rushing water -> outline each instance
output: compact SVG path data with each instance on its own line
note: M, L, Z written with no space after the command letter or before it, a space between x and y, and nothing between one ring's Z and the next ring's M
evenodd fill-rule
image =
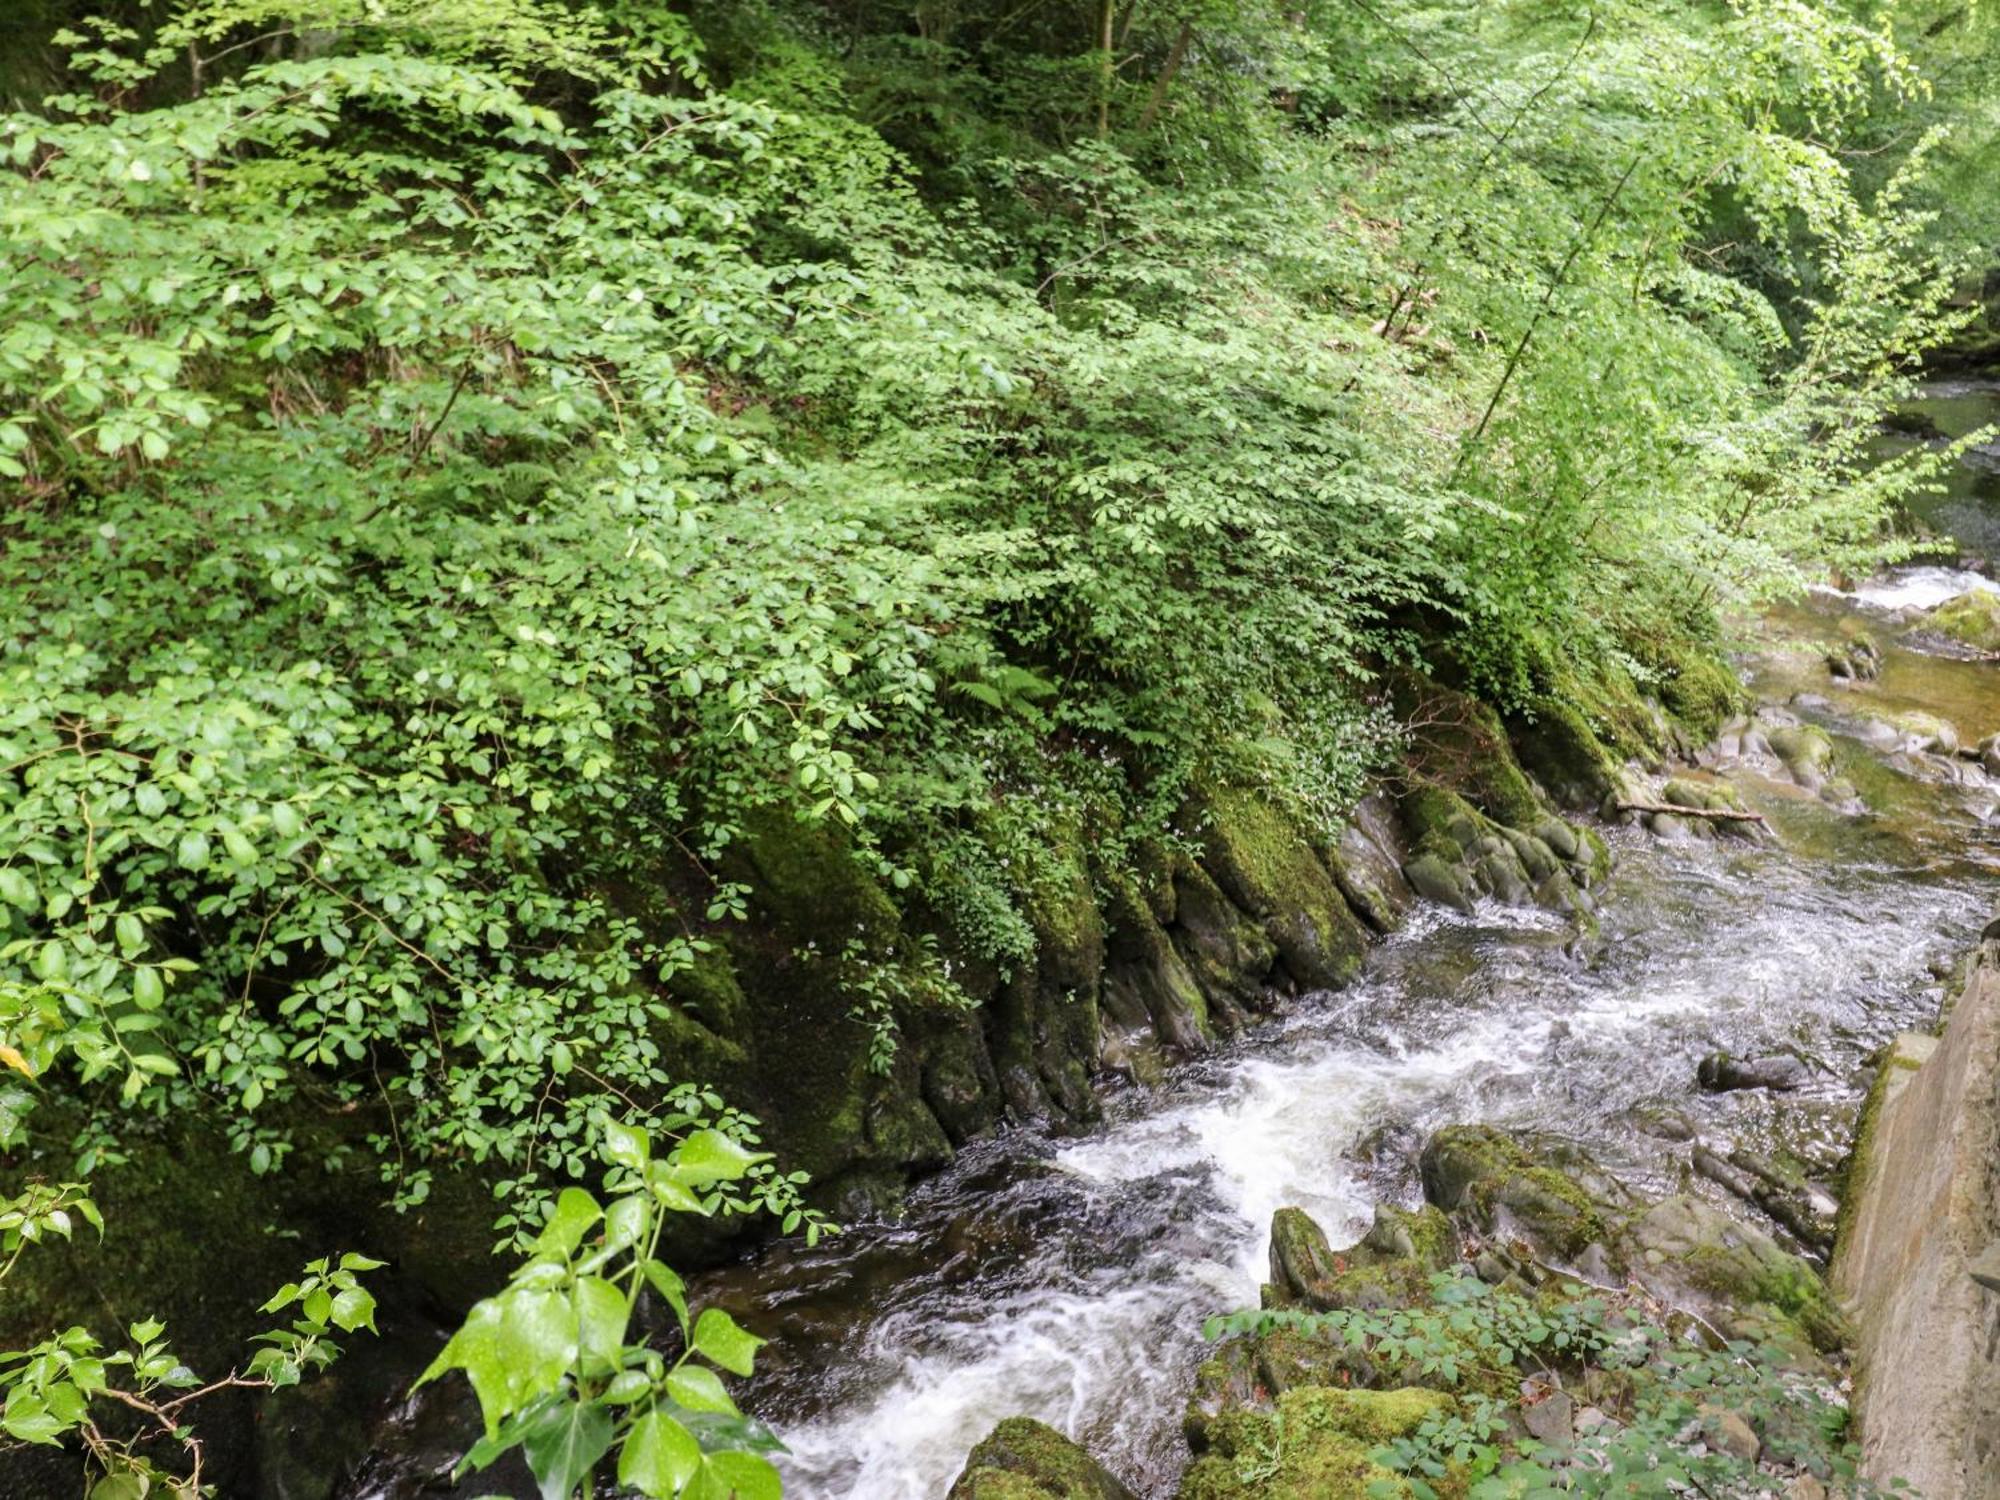
M1187 1457L1176 1418L1202 1350L1201 1319L1256 1300L1273 1210L1298 1203L1340 1241L1363 1232L1376 1202L1416 1200L1416 1155L1431 1129L1473 1119L1560 1132L1636 1184L1664 1191L1685 1185L1686 1130L1781 1152L1825 1178L1840 1164L1866 1055L1897 1030L1935 1015L1939 967L1970 941L1995 893L1994 793L1915 775L1853 736L1859 714L1924 706L1951 715L1967 737L2000 731L1994 666L1924 655L1902 646L1897 613L1985 580L1929 568L1780 612L1752 668L1767 699L1814 691L1804 710L1837 733L1841 769L1864 790L1873 812L1850 817L1775 781L1737 781L1780 833L1776 846L1617 837L1618 868L1602 893L1603 939L1586 958L1573 955L1568 925L1539 912L1487 907L1468 919L1428 911L1381 947L1353 988L1308 998L1238 1047L1181 1068L1157 1088L1112 1097L1100 1129L1064 1141L1021 1130L971 1147L952 1169L915 1189L896 1221L863 1226L815 1250L785 1245L705 1289L773 1340L750 1404L788 1439L787 1491L801 1500L934 1500L948 1488L968 1449L1002 1416L1033 1414L1081 1440L1145 1496L1168 1496ZM1717 1047L1745 1054L1790 1047L1817 1065L1819 1082L1800 1095L1700 1094L1693 1086L1698 1058ZM1784 645L1845 629L1875 634L1887 654L1881 680L1832 696L1816 652Z

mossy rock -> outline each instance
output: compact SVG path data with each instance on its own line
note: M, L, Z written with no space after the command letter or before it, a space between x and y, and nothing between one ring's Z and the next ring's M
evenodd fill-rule
M1343 1249L1334 1249L1320 1226L1300 1208L1288 1207L1277 1210L1272 1222L1267 1304L1306 1306L1316 1311L1409 1307L1427 1299L1430 1275L1458 1263L1458 1237L1445 1216L1432 1207L1415 1212L1379 1205L1373 1225L1361 1241Z
M1510 724L1511 738L1522 766L1537 780L1558 806L1574 811L1593 811L1620 790L1624 775L1623 761L1600 737L1580 708L1562 699L1546 697L1536 701Z
M1615 1251L1614 1219L1624 1204L1622 1190L1596 1172L1578 1154L1547 1141L1534 1153L1519 1139L1487 1126L1452 1126L1438 1132L1427 1142L1420 1165L1426 1199L1455 1219L1484 1234L1511 1232L1524 1238L1541 1253L1572 1262L1593 1246ZM1548 1163L1549 1157L1579 1169L1578 1175ZM1586 1173L1593 1179L1588 1187L1577 1177Z
M948 1493L947 1500L1138 1500L1134 1493L1079 1446L1046 1424L1024 1416L1004 1419L970 1453L965 1467Z
M1929 628L1951 639L1982 651L2000 651L2000 590L1974 589L1946 601L1929 612L1926 621Z
M1662 675L1659 685L1661 699L1666 708L1701 741L1711 740L1745 700L1744 687L1734 671L1712 655L1693 649L1678 658Z
M1373 1224L1361 1244L1376 1255L1408 1260L1427 1274L1451 1269L1461 1261L1459 1237L1446 1214L1429 1203L1414 1211L1389 1204L1377 1205Z
M1303 1386L1283 1393L1269 1409L1241 1408L1216 1419L1208 1428L1209 1450L1187 1470L1178 1493L1180 1500L1370 1500L1411 1494L1407 1481L1373 1461L1373 1453L1388 1442L1412 1434L1427 1419L1456 1409L1451 1396L1423 1389L1368 1391Z
M1222 787L1209 790L1198 807L1204 842L1203 863L1225 894L1241 909L1261 921L1276 947L1289 977L1303 989L1326 989L1342 986L1358 973L1367 944L1366 928L1348 904L1336 880L1298 827L1261 794L1246 788Z
M727 873L751 886L761 917L776 925L778 939L796 945L819 942L837 951L851 938L858 939L871 951L882 951L901 929L896 906L878 880L856 859L852 843L835 824L800 819L791 809L776 806L745 815L742 835L725 860Z
M1419 780L1452 790L1496 820L1514 827L1529 827L1547 812L1546 804L1515 757L1513 746L1496 712L1485 703L1414 673L1400 673L1391 684L1398 712L1413 726L1410 760Z
M1240 1031L1249 1014L1267 1007L1269 981L1279 958L1279 948L1264 927L1233 903L1201 865L1188 865L1175 876L1176 921L1171 933L1174 945L1207 1000L1210 1025L1219 1035Z
M1768 740L1773 752L1783 763L1794 781L1808 790L1816 791L1823 786L1831 775L1833 756L1832 740L1826 732L1813 725L1794 724L1777 726L1768 733Z
M1677 1194L1634 1216L1623 1232L1631 1247L1632 1269L1650 1284L1676 1291L1694 1293L1709 1304L1714 1319L1728 1326L1733 1314L1768 1309L1795 1324L1816 1350L1829 1353L1846 1345L1851 1332L1823 1279L1805 1260L1782 1249L1770 1236L1739 1222L1699 1198Z

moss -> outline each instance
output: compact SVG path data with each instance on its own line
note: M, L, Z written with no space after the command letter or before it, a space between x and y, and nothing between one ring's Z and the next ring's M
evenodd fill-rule
M1559 1256L1576 1257L1592 1244L1612 1245L1615 1235L1604 1203L1567 1173L1537 1161L1520 1141L1489 1126L1458 1126L1439 1131L1426 1145L1421 1166L1426 1197L1441 1209L1466 1220L1483 1233L1497 1228L1503 1210L1516 1226Z
M1079 1446L1043 1423L1023 1416L1003 1420L969 1454L966 1467L949 1492L948 1500L1132 1500L1131 1492Z
M1702 740L1712 739L1744 700L1744 690L1733 670L1712 656L1692 650L1679 658L1660 681L1661 698L1667 709Z
M1513 722L1511 737L1523 766L1539 780L1557 805L1579 811L1595 810L1621 786L1624 770L1621 758L1604 743L1579 706L1553 696L1539 699Z
M1347 903L1340 887L1300 830L1261 794L1238 786L1209 789L1200 806L1204 831L1204 862L1221 888L1237 905L1260 920L1275 943L1291 978L1305 988L1332 988L1346 983L1358 972L1366 946L1366 929Z
M1921 1065L1920 1061L1903 1054L1899 1037L1890 1047L1868 1090L1857 1118L1849 1151L1842 1167L1832 1262L1838 1262L1852 1229L1855 1214L1868 1183L1874 1137L1882 1110L1895 1083L1894 1070L1913 1070Z
M1530 828L1545 812L1545 804L1515 757L1513 748L1497 714L1486 704L1413 673L1402 673L1393 684L1397 709L1413 727L1411 764L1420 780L1456 791L1491 817L1514 827Z
M1929 613L1928 622L1932 629L1955 640L1984 651L2000 651L2000 592L1984 589L1974 589L1944 602Z
M1057 828L1044 848L1038 876L1021 895L1024 914L1036 934L1036 966L1048 984L1061 989L1094 990L1102 974L1105 947L1104 924L1094 894L1087 856L1079 831L1070 825Z
M1407 1259L1426 1272L1446 1270L1460 1261L1460 1238L1447 1216L1435 1206L1427 1204L1415 1211L1389 1205L1379 1205L1375 1211L1375 1220L1363 1243L1378 1253Z
M897 909L880 883L856 859L850 842L832 824L800 821L788 808L769 808L746 816L743 838L728 860L731 875L748 878L762 912L777 925L781 939L795 945L814 941L837 952L849 938L859 938L873 951L883 951L900 929Z
M1463 797L1440 785L1423 785L1413 789L1400 800L1398 809L1416 852L1435 856L1451 864L1459 862L1484 831L1484 821Z
M1451 1397L1430 1390L1355 1391L1303 1386L1280 1395L1273 1409L1234 1411L1210 1426L1212 1449L1188 1470L1178 1494L1181 1500L1365 1500L1372 1495L1409 1495L1408 1483L1373 1460L1372 1452L1393 1439L1411 1434L1428 1417L1455 1409Z

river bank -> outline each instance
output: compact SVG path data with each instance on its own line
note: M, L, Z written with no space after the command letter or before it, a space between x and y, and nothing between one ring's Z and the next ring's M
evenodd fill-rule
M1108 1099L1106 1124L1078 1141L1020 1129L985 1143L911 1194L901 1216L811 1253L781 1248L709 1289L732 1307L762 1306L780 1355L752 1398L790 1437L790 1480L808 1497L929 1496L949 1486L969 1448L1001 1417L1029 1414L1076 1438L1140 1495L1171 1495L1189 1458L1181 1404L1208 1349L1197 1333L1203 1316L1256 1299L1274 1211L1302 1206L1338 1246L1360 1238L1378 1206L1420 1203L1423 1143L1446 1125L1475 1121L1585 1141L1604 1170L1643 1200L1685 1193L1824 1265L1831 1223L1803 1237L1740 1161L1778 1166L1793 1198L1831 1207L1875 1056L1894 1033L1933 1024L1955 961L1986 920L1997 868L1991 786L1979 765L1956 752L2000 728L1989 665L1926 634L1918 611L1985 584L1980 574L1923 567L1771 612L1740 657L1756 708L1703 748L1686 742L1674 795L1656 775L1651 791L1671 802L1713 793L1767 819L1768 839L1710 838L1701 820L1666 815L1610 832L1614 870L1592 894L1595 921L1493 901L1420 905L1343 992L1303 997L1261 1033ZM1719 1053L1802 1063L1796 1087L1707 1091L1697 1081L1704 1058ZM1916 714L1956 720L1948 751ZM1862 676L1831 665L1852 655L1868 662Z

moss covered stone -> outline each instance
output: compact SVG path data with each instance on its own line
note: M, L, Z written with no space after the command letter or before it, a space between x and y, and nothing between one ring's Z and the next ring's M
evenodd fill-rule
M1452 1126L1438 1132L1427 1142L1420 1164L1426 1198L1441 1210L1482 1233L1504 1232L1520 1235L1543 1254L1574 1261L1594 1245L1612 1251L1614 1244L1612 1216L1619 1204L1606 1198L1616 1188L1606 1179L1587 1187L1570 1173L1546 1163L1516 1138L1486 1126Z
M1075 1443L1045 1424L1024 1416L1004 1419L973 1450L946 1500L1137 1500L1132 1491Z
M1410 1494L1406 1481L1375 1462L1372 1454L1386 1443L1414 1432L1427 1418L1454 1410L1453 1399L1439 1392L1420 1389L1372 1391L1303 1386L1280 1395L1270 1409L1238 1408L1209 1424L1210 1449L1186 1471L1178 1500L1357 1500Z
M1278 960L1279 949L1264 927L1231 902L1203 867L1189 864L1177 872L1175 879L1176 921L1171 933L1174 946L1206 998L1211 1026L1222 1035L1240 1030L1250 1013L1264 1008L1267 1002L1268 982Z
M1735 1314L1763 1307L1792 1321L1819 1351L1835 1351L1847 1341L1849 1329L1823 1279L1805 1260L1782 1249L1770 1236L1738 1222L1700 1199L1682 1195L1662 1200L1634 1218L1625 1232L1633 1251L1633 1269L1653 1285L1696 1296L1708 1304L1715 1319L1727 1325Z
M1537 779L1557 805L1575 811L1593 811L1620 788L1624 772L1622 760L1599 736L1579 707L1562 699L1547 697L1537 700L1511 723L1511 738L1522 766Z
M2000 651L2000 592L1987 589L1974 589L1946 601L1932 610L1926 619L1929 628L1954 640L1983 651Z
M1275 944L1289 977L1301 988L1322 989L1342 986L1358 972L1367 943L1366 928L1349 906L1336 880L1298 827L1260 793L1241 787L1219 787L1208 791L1199 810L1204 842L1203 862L1220 887L1242 910L1259 919Z

